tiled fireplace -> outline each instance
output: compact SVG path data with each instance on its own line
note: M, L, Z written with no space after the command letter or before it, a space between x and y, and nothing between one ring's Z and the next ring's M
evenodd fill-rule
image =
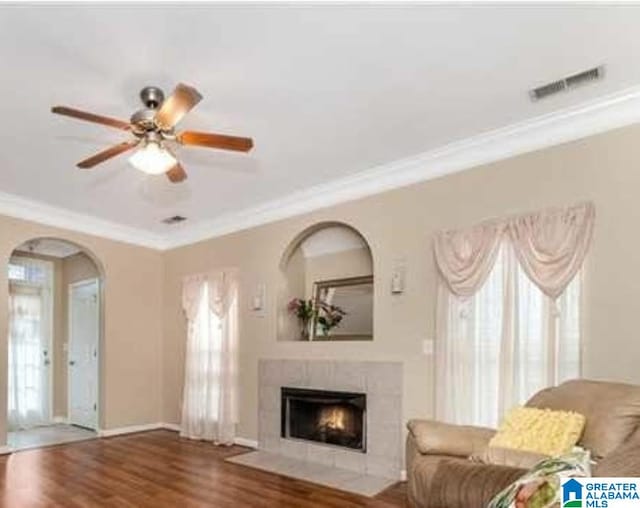
M401 362L362 362L311 360L266 360L259 361L259 449L283 456L385 478L398 479L402 468L403 444L402 398L403 388L403 370Z

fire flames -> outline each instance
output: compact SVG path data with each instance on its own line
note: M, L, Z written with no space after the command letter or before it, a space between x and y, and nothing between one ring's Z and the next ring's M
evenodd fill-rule
M347 416L346 412L343 408L335 407L324 408L320 417L319 426L330 430L337 430L344 431L347 423L345 421Z

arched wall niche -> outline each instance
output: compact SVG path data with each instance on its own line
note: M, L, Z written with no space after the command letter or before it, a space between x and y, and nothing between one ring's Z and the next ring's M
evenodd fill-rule
M373 340L374 263L371 248L363 234L351 225L336 221L326 221L310 225L294 237L283 252L280 262L280 282L277 302L278 308L277 335L278 341L338 341ZM296 315L295 308L303 303L307 306L309 318L307 322Z
M88 279L97 279L99 300L98 313L99 323L98 340L96 429L98 431L105 427L104 406L105 402L104 381L104 348L105 299L104 295L106 276L103 262L90 248L76 241L60 236L44 235L40 236L28 236L16 242L5 258L5 272L13 256L48 258L53 260L58 256L61 271L65 262L74 259L78 262L71 262L71 272L68 277L57 280L63 286L56 289L54 298L65 297L65 304L55 311L52 342L51 349L52 372L51 377L51 409L52 423L69 414L60 414L61 408L68 409L68 360L66 352L69 331L68 308L69 284L75 284ZM53 243L64 244L69 247L69 254L47 254L42 244L50 245ZM3 371L8 374L9 368L7 355L4 360ZM8 276L5 291L8 299L10 288L10 281ZM54 306L60 306L60 302L56 302ZM29 246L33 246L33 250L29 251ZM7 336L10 330L6 330Z

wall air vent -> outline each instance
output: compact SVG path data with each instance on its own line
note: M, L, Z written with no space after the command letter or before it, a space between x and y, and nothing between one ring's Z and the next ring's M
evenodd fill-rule
M187 219L186 217L178 215L174 215L176 216L169 217L162 220L162 223L169 225L177 224L186 221Z
M569 76L564 78L535 88L529 91L531 100L536 101L561 92L569 90L587 83L599 80L604 77L604 66L599 66Z

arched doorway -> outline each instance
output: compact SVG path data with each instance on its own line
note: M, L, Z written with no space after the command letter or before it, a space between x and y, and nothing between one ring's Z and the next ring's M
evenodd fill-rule
M100 396L100 370L102 323L102 295L103 273L101 267L92 254L77 244L59 238L34 238L17 246L11 254L8 267L9 323L8 352L8 396L7 401L8 445L15 449L22 449L96 437L99 426Z

